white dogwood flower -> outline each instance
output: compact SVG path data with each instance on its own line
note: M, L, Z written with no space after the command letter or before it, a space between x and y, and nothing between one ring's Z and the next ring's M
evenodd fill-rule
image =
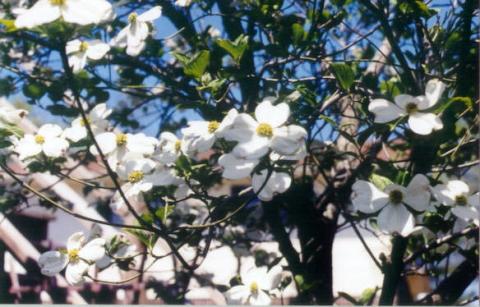
M220 122L214 120L212 121L190 121L187 127L181 130L183 136L182 140L183 144L182 148L184 153L192 157L199 152L206 152L212 147L216 140L218 138L222 137L224 131L225 131L231 127L238 113L235 109L231 109L227 114L225 118Z
M89 112L87 116L87 120L94 134L97 134L103 131L105 131L108 126L108 121L105 119L111 114L112 110L107 108L106 103L102 103L97 105ZM72 121L71 127L65 129L64 136L68 139L74 142L77 142L83 139L88 135L85 121L81 116Z
M416 174L407 187L400 186L396 184L391 184L385 187L384 191L379 190L376 186L367 181L359 180L352 186L352 197L351 195L352 204L357 211L369 214L380 211L377 221L380 229L388 233L398 233L406 237L414 228L414 217L407 208L407 206L415 211L422 212L429 208L431 195L429 189L429 180L422 174Z
M69 54L68 60L70 67L72 67L73 72L78 72L84 68L88 59L95 60L99 60L104 57L106 53L110 50L110 46L104 43L100 40L84 41L78 40L80 39L76 39L68 42L66 46L66 52L68 56Z
M61 18L66 22L81 25L96 24L112 17L113 15L112 6L108 1L102 0L39 0L30 8L21 12L15 21L15 26L18 28L32 28L44 24L49 23Z
M118 33L118 35L113 39L111 43L113 46L117 46L121 48L126 48L126 53L131 56L138 56L145 47L145 42L150 32L148 23L152 23L156 19L160 17L163 9L159 6L155 6L149 10L139 15L135 12L131 13L128 17L128 25Z
M439 130L443 128L443 124L438 116L432 113L427 112L426 110L436 105L445 89L445 84L436 79L428 81L426 88L425 95L417 96L416 97L404 94L396 96L393 103L385 99L375 99L371 101L368 107L369 111L375 114L375 123L386 123L404 116L408 116L408 123L411 130L420 135L427 135L431 133L435 130Z
M250 176L250 175L254 168L258 165L259 161L258 159L248 160L249 159L238 158L234 155L230 153L224 154L218 159L218 164L223 167L223 171L222 175L224 178L233 180L240 179Z
M241 277L242 284L233 287L226 292L224 294L228 304L245 305L270 305L271 303L270 291L277 288L281 280L282 267L276 266L269 271L268 272L267 267L253 268L242 274Z
M135 157L140 157L149 156L153 154L158 143L156 139L152 137L149 137L142 133L133 134L129 134L109 132L105 132L97 135L95 138L103 154L107 155L109 164L114 169L116 169L119 163L125 159ZM90 152L95 155L99 154L96 147L93 144L90 148Z
M155 186L166 186L175 183L177 179L172 169L164 167L150 159L136 159L134 160L128 160L123 162L118 168L117 172L120 178L126 182L128 182L123 187L127 196L133 196L141 194L143 192L147 192Z
M233 125L224 131L223 135L225 139L239 142L234 148L233 153L238 157L252 159L257 159L267 154L270 149L282 155L293 155L303 146L307 133L304 128L295 125L283 126L287 120L290 114L289 106L285 103L281 103L277 105L273 105L270 98L267 98L255 108L255 119L251 116L247 114L240 114L236 116Z
M62 136L62 129L60 126L53 124L45 124L39 128L36 134L27 134L15 145L15 150L19 155L19 159L22 160L36 155L42 152L47 156L55 158L61 156L69 148L69 144Z
M457 217L466 221L472 221L477 224L479 223L480 203L480 193L472 194L468 185L464 182L460 180L450 180L445 184L436 185L432 190L435 197L438 201L448 206L452 207L451 212Z
M73 234L68 238L66 250L54 251L49 251L42 254L38 260L38 263L41 269L41 273L47 276L54 276L66 268L65 275L67 281L72 285L76 285L81 284L84 280L84 276L87 271L94 262L102 258L105 254L105 240L101 238L96 238L89 241L81 231Z
M268 177L268 170L263 170L258 174L254 174L252 178L252 186L255 193L257 193L258 198L263 201L268 201L272 200L275 195L283 193L289 188L292 182L292 179L290 175L284 172L277 172L273 171Z
M153 157L156 160L162 163L167 164L174 163L177 159L182 153L182 148L184 145L182 141L174 134L170 132L161 132L158 145Z
M6 123L7 124L15 125L19 123L28 115L28 111L23 109L19 109L14 107L7 102L7 100L2 97L0 97L0 102L3 106L0 106L0 128L4 127Z

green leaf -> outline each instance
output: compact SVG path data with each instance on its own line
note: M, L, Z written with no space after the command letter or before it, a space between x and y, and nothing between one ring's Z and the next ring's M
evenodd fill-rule
M40 85L36 83L29 83L31 84L27 84L23 87L23 91L24 95L30 98L37 99L41 98L45 93L45 88Z
M293 38L293 42L297 45L301 43L305 38L306 37L306 33L302 25L296 23L292 25Z
M164 224L166 221L166 220L171 213L173 212L174 208L174 206L168 205L168 204L163 207L158 208L155 212L155 214Z
M210 61L210 52L207 50L203 50L198 52L192 57L187 56L183 54L176 52L171 53L179 62L183 64L184 68L184 73L189 76L195 77L196 79L200 79L204 73Z
M319 119L320 118L327 122L334 127L338 126L337 125L335 121L331 118L325 115L319 115Z
M19 138L22 138L24 135L24 131L20 128L18 126L6 123L0 128L0 137L4 138L4 137L12 135L14 135Z
M369 179L375 186L381 190L383 190L389 185L393 184L393 183L389 178L379 175L375 174L371 174Z
M79 115L79 114L78 110L72 107L68 107L63 105L51 105L47 107L47 111L48 109L52 115L57 115L71 117L75 117Z
M453 97L450 99L445 103L434 109L434 112L438 114L439 113L441 113L451 106L453 104L462 104L469 109L473 107L474 103L472 99L470 97L466 97L456 96L458 97Z
M15 20L0 19L0 24L4 26L6 32L13 32L18 30L15 25Z
M236 63L239 63L242 57L248 46L248 36L240 35L240 36L236 38L233 42L229 40L224 39L220 39L216 40L216 44L223 49L229 53Z
M332 72L336 78L339 84L343 90L348 91L353 84L354 82L354 73L350 66L346 64L333 63L335 64L331 64Z
M148 248L151 249L155 243L155 242L157 238L156 236L141 230L131 229L124 229L125 231L130 233L133 235L140 241Z
M0 140L0 148L6 148L12 145L13 145L10 141L6 140Z
M378 288L366 288L362 293L358 301L360 304L361 305L371 305L376 294L378 290Z

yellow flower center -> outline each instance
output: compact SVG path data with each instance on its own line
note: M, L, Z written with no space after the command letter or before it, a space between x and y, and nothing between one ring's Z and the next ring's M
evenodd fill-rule
M127 135L122 133L116 135L116 142L118 146L122 146L126 144L127 142Z
M61 6L65 5L66 1L67 0L50 0L50 4L53 5L57 6Z
M135 170L137 171L132 171L128 176L128 181L133 184L138 182L142 180L144 177L144 173L141 171Z
M211 134L215 132L219 127L220 123L217 121L210 121L208 125L208 132Z
M87 50L89 46L90 45L86 42L81 42L79 46L79 50L80 52L84 52L87 51Z
M455 198L455 204L459 206L466 206L468 201L466 196L462 195L457 195Z
M256 133L261 136L267 137L269 138L273 136L273 129L270 124L264 123L260 123L256 129Z
M88 124L91 124L91 120L87 118L86 120L82 119L80 121L80 126L84 127L85 126Z
M41 145L42 144L46 141L45 140L44 136L40 135L36 135L35 137L35 141L36 143Z
M68 251L68 257L70 262L76 262L79 258L79 250L77 249L73 249Z
M253 294L257 294L259 290L258 284L256 282L252 282L250 285L250 292Z
M176 152L180 152L181 148L181 140L177 140L175 143L174 147Z
M132 23L136 22L138 16L137 13L134 12L132 13L128 16L128 20L131 24Z
M410 114L416 113L418 110L418 106L414 103L410 102L412 103L408 103L405 108L407 113Z
M401 191L397 190L394 190L389 193L389 199L391 203L396 204L400 204L403 200L403 193Z

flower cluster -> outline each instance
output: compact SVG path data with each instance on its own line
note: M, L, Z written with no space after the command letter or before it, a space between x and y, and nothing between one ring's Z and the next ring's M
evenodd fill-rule
M427 111L437 104L445 89L445 84L437 79L431 79L426 86L425 95L417 96L416 97L404 94L399 95L394 98L395 104L385 99L375 99L371 101L368 107L369 111L375 114L375 123L387 123L402 117L408 116L408 123L411 130L417 134L422 135L430 135L433 131L442 129L443 125L441 120L436 114Z
M42 254L38 260L39 265L42 273L47 276L54 276L66 268L65 273L66 280L72 285L78 285L83 283L85 279L85 275L94 264L105 256L105 240L94 236L97 236L93 233L87 236L83 232L78 232L71 235L67 240L66 249L62 249L55 251L49 251Z
M53 124L45 124L34 134L26 134L15 142L13 149L23 161L27 162L42 157L53 159L65 156L71 144L90 139L87 127L93 133L95 142L91 142L88 149L92 155L104 155L111 169L116 172L122 186L122 191L130 203L139 204L144 203L144 194L156 187L176 186L178 194L188 194L187 183L189 179L180 177L175 168L176 162L182 156L195 161L200 153L205 153L215 148L223 153L218 160L224 178L233 180L251 177L253 189L261 200L270 201L276 194L285 192L290 186L292 179L283 161L293 161L301 159L305 156L305 138L307 133L302 127L295 125L286 125L290 112L288 105L284 103L274 105L270 98L260 103L255 112L255 119L247 113L240 114L234 109L230 110L222 121L192 121L183 129L181 139L171 132L163 132L158 139L139 133L124 133L109 126L108 117L112 112L104 103L98 104L87 113L85 117L79 117L73 120L70 127L63 130L60 126ZM113 207L118 211L125 211L125 198L117 194L113 199ZM232 149L229 153L214 145L227 141Z
M417 173L406 187L391 183L385 186L382 190L369 181L359 180L352 186L352 194L351 199L353 207L358 211L367 214L378 214L377 220L380 230L389 233L397 233L403 236L407 236L415 230L416 222L415 215L418 215L427 210L435 210L435 206L444 205L450 207L452 214L468 223L473 223L478 225L479 221L480 203L480 193L471 194L468 185L462 181L458 180L450 180L444 184L439 184L431 188L428 178L424 175ZM436 201L432 202L432 196Z
M74 72L79 72L84 68L88 60L101 60L109 51L111 46L125 48L128 55L135 56L139 55L145 47L145 42L151 32L152 26L152 22L161 16L161 6L156 6L141 14L134 12L128 16L128 25L123 29L107 44L99 40L92 40L88 41L81 39L75 39L67 43L66 48L66 52L69 64ZM115 16L112 6L108 1L102 0L40 0L30 8L21 11L15 21L16 28L32 28L53 22L61 18L64 22L75 24L82 26L93 24L99 24L112 20Z

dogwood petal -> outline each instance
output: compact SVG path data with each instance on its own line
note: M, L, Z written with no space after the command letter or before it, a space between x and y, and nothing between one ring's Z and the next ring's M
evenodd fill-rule
M78 261L69 263L66 268L65 277L67 281L70 285L81 285L84 281L84 274L88 271L89 265L85 262L80 260Z
M110 42L110 45L122 48L125 48L127 45L127 37L130 30L129 29L129 25L128 25L122 29Z
M19 159L22 160L26 159L26 158L34 156L38 154L42 151L42 145L38 144L35 140L34 136L30 134L26 134L18 143L15 147L15 153L16 151L19 155Z
M406 207L400 204L389 204L383 208L380 212L378 216L378 225L381 230L391 234L395 233L399 233L401 235L405 235L411 232L414 228L414 218L412 214L406 209Z
M475 193L475 194L468 197L468 204L473 207L477 210L480 211L480 193Z
M231 109L224 118L215 132L215 135L218 137L223 137L224 132L232 127L233 123L234 123L235 119L238 115L238 111L235 109Z
M172 169L165 168L161 168L161 169L156 170L150 175L145 176L145 181L150 183L154 186L167 186L176 183L177 179Z
M126 146L129 151L140 154L145 155L150 155L154 153L155 149L155 147L158 143L158 142L155 138L144 135L146 134L140 133L136 133L138 134L128 134L127 138L127 142Z
M104 57L106 53L110 50L110 45L106 44L99 40L88 41L88 47L86 53L87 57L93 60L98 60Z
M57 137L53 137L55 138L46 139L44 144L42 145L42 149L45 155L49 157L59 157L63 155L68 148L69 144L65 139Z
M54 276L65 268L68 263L68 256L65 254L58 251L49 251L44 253L39 257L38 262L42 274L50 277Z
M65 48L66 50L67 55L69 55L76 52L80 51L80 47L82 43L82 41L78 39L74 39L76 40L68 41Z
M68 251L75 250L80 250L83 245L85 241L85 236L83 232L78 232L74 233L68 238L67 243L67 249Z
M305 138L307 137L307 131L303 127L295 125L290 125L275 129L271 144L272 149L276 152L282 155L292 155L296 153L302 146L305 142Z
M80 126L76 126L74 127L70 127L65 129L63 135L66 138L74 142L77 142L86 137L87 137L87 131L85 127Z
M439 130L443 128L443 124L438 116L432 113L425 113L417 112L410 115L408 121L409 126L411 130L417 134L422 135L426 135L430 134L434 130Z
M109 132L105 132L95 136L95 139L99 146L103 154L109 154L113 152L117 147L116 137L115 133ZM90 152L94 155L98 155L99 154L97 149L93 144L90 148Z
M292 180L289 174L282 172L272 172L266 183L265 182L267 178L268 172L267 170L262 170L260 174L254 174L252 178L252 186L255 193L257 193L258 198L263 201L268 201L272 200L274 196L280 193L284 192L290 187Z
M470 188L469 187L464 181L460 180L449 180L446 185L448 189L449 190L453 192L457 195L467 194L470 192Z
M255 159L251 160L238 158L234 155L229 153L230 154L225 154L221 156L218 160L218 164L223 167L223 171L222 175L224 178L234 180L243 178L248 177L259 162L259 161Z
M87 60L87 56L85 52L79 52L73 54L68 57L69 66L71 67L73 72L76 73L82 70L86 65Z
M433 106L438 102L444 91L446 87L444 83L437 79L433 79L428 81L426 86L425 93L428 103L429 104L424 107L428 108Z
M233 287L226 292L224 293L225 299L226 297L227 304L237 305L242 304L240 305L245 305L247 302L248 298L250 295L250 289L246 286L242 285L238 285Z
M61 127L57 125L53 124L45 124L40 127L37 133L38 134L42 136L46 139L57 137L61 135L63 131Z
M149 31L148 25L144 22L136 21L135 23L131 23L127 37L127 46L134 46L138 45L148 37Z
M89 115L95 123L96 122L106 119L112 112L112 109L110 109L108 108L106 103L99 103L101 104L97 104L90 112Z
M276 265L269 270L267 274L267 280L268 284L266 286L265 290L272 290L277 288L280 284L282 277L283 270L281 266L280 265Z
M144 22L150 22L160 17L162 13L162 7L160 6L156 6L154 7L153 7L147 11L138 16L137 20Z
M406 114L405 112L396 105L389 101L385 99L373 99L368 106L368 110L375 115L375 123L387 123L396 119Z
M100 22L104 20L108 17L112 16L112 8L111 4L107 1L103 0L68 0L63 8L62 13L64 20L69 23L73 23L81 25L86 25Z
M371 183L363 180L357 180L352 187L352 194L351 198L352 204L356 210L368 214L376 212L382 208L387 204L388 200L388 195L377 188Z
M246 114L240 114L235 117L233 124L227 129L227 128L223 130L222 134L225 139L231 141L235 141L244 142L250 140L255 133L256 127L257 129L258 124L250 115Z
M263 102L258 105L255 110L255 116L256 120L260 123L266 123L272 126L272 128L280 127L282 125L287 121L290 115L290 109L287 103L281 103L276 105L272 105L271 98L266 98Z
M262 291L258 291L256 294L252 294L250 297L249 302L250 305L256 305L261 306L270 305L271 303L271 299L269 295Z
M474 220L479 218L479 213L474 207L470 206L457 206L459 205L452 207L452 213L459 218L464 219L462 220L469 221Z
M404 202L412 208L417 211L424 211L428 208L430 204L430 200L431 196L429 188L429 182L428 178L421 174L416 174L407 186L407 190L405 196Z
M200 135L188 134L183 137L182 143L182 151L188 155L188 156L193 157L198 153L205 152L209 150L214 144L216 139L214 134L208 134Z
M92 240L86 244L80 249L79 254L78 254L81 259L89 261L94 262L102 258L105 254L105 247L106 241L102 238L97 238Z
M136 44L131 44L127 46L126 53L131 56L134 57L139 55L144 49L146 45L145 41L141 41Z
M240 158L251 159L257 159L262 157L268 153L270 144L271 142L269 138L257 136L256 135L249 140L250 141L242 142L238 143L233 149L232 153L236 156Z
M54 5L51 4L50 0L38 0L31 8L24 11L16 18L15 23L15 27L20 28L32 28L44 24L49 23L57 19L61 16L61 11L60 6Z
M439 184L441 185L437 185L434 187L432 189L434 196L439 202L444 204L448 206L452 206L456 203L455 202L456 193L448 189L447 185L443 184Z

